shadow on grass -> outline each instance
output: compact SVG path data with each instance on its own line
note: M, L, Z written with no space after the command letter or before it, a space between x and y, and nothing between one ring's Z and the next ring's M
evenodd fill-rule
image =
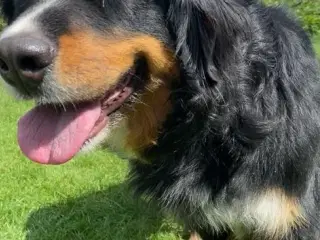
M30 214L26 226L27 235L25 240L105 240L138 240L147 239L156 232L161 231L171 231L163 222L163 218L157 209L148 205L141 200L135 199L125 183L120 185L114 186L102 191L96 192L47 207L42 208Z

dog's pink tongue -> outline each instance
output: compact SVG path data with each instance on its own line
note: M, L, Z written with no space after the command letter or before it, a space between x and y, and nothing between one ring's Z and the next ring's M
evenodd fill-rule
M96 104L85 104L81 106L77 106L77 110L73 109L57 111L54 107L40 106L33 109L20 119L18 125L18 142L22 151L29 159L42 164L61 164L66 162L77 154L89 136L91 131L94 127L101 113L101 107L100 102Z

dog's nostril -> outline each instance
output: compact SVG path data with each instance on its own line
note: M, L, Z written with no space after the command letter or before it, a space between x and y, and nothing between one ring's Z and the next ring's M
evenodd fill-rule
M18 61L18 64L19 68L23 71L28 71L35 72L41 70L45 67L45 64L41 64L41 61L35 57L27 56L23 56L25 57L21 57Z
M5 62L5 60L4 62L1 58L0 61L0 71L4 73L10 72L9 71L9 67L8 66Z

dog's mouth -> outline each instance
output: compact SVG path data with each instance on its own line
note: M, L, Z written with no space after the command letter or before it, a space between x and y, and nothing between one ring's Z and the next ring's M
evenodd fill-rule
M76 104L67 104L63 107L52 104L42 105L38 105L20 119L18 125L18 142L22 151L29 159L42 164L61 164L67 162L75 156L88 141L98 135L103 129L107 127L109 120L109 116L121 107L131 95L134 91L134 71L128 71L116 86L106 91L103 97L95 100Z

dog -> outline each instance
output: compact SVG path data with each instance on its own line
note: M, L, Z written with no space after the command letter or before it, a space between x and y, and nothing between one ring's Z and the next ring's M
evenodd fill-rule
M23 154L33 161L43 164L63 164L79 153L89 151L102 144L130 161L130 184L135 191L173 214L193 232L191 239L216 240L224 239L281 240L320 240L320 187L319 150L320 136L319 79L318 64L309 38L296 19L285 9L278 7L268 7L254 0L33 0L2 0L3 15L8 24L0 36L0 71L5 84L16 97L35 100L35 106L18 121L18 142Z

